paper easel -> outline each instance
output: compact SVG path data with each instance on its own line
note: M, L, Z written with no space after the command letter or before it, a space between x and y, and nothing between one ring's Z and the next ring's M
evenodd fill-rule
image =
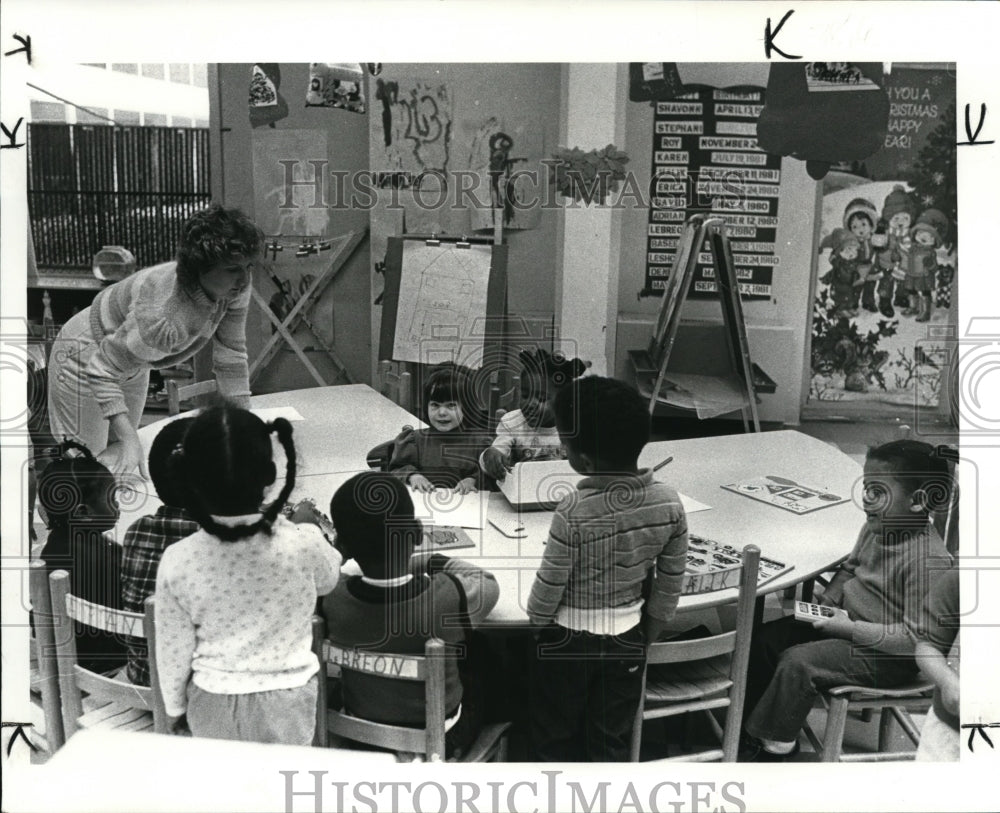
M654 332L646 350L628 351L639 392L649 399L649 410L652 415L658 405L695 410L701 415L701 406L707 404L719 405L717 414L740 411L745 431L761 431L757 411L757 390L774 392L774 383L751 361L737 278L723 219L696 214L685 223ZM668 367L678 334L682 306L687 296L698 260L698 255L707 241L711 250L723 318L723 329L728 347L729 374L717 376L669 371Z
M495 244L490 237L450 238L427 235L406 235L389 238L385 266L385 285L378 357L382 363L391 362L397 376L408 372L407 379L416 392L422 391L422 368L444 362L454 362L478 371L497 363L503 356L506 331L507 299L506 246ZM405 397L409 403L420 406L409 392Z
M427 364L451 361L478 369L485 359L497 357L505 332L507 278L506 273L507 246L493 244L492 238L450 238L422 235L389 238L386 258L385 283L379 353L380 360Z

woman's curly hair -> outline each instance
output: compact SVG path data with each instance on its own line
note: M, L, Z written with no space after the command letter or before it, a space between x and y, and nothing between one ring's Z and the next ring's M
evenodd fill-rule
M251 257L261 252L264 242L264 235L260 228L239 209L224 207L220 204L214 204L195 213L184 223L177 252L177 275L179 280L187 286L196 286L201 276L221 261L234 258Z

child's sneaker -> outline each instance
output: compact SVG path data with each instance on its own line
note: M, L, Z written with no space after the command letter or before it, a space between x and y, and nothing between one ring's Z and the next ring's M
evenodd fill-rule
M786 754L777 754L766 750L761 740L745 733L741 739L737 761L743 763L763 763L788 761L797 755L800 751L800 747L797 741L791 751Z

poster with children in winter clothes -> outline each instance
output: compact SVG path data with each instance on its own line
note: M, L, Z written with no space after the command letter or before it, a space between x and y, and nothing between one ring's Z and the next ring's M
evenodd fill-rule
M890 100L889 126L882 149L863 161L833 166L823 181L812 315L810 404L857 402L904 407L936 407L941 401L948 356L942 326L957 324L957 239L954 70L947 66L903 69L885 81Z

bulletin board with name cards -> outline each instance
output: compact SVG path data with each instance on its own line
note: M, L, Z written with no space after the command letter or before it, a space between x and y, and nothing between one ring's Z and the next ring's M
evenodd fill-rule
M693 214L709 212L725 221L743 299L766 299L771 297L773 272L780 262L775 249L782 156L765 153L757 145L756 124L764 102L764 89L719 90L704 89L680 95L669 101L654 101L653 174L647 240L646 281L641 296L662 296L672 272L676 251L685 221ZM694 298L717 297L710 248L703 245L688 296Z

